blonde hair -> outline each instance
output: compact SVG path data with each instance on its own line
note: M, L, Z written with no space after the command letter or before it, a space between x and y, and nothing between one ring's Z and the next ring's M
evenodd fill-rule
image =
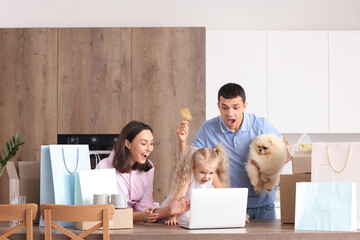
M170 202L178 195L181 189L185 188L185 183L190 181L194 167L201 161L207 161L210 163L216 163L217 167L216 172L224 188L225 187L229 187L228 160L226 153L222 144L219 144L212 149L210 148L201 148L197 150L195 147L191 146L186 147L181 156L180 162L178 164L176 169L169 196L170 198Z

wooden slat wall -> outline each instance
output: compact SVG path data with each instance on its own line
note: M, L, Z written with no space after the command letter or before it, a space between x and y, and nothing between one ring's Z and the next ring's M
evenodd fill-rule
M172 179L173 171L177 160L178 146L176 134L176 127L181 122L180 108L189 107L195 121L191 122L191 131L188 141L190 145L197 131L205 119L205 28L133 28L132 33L132 110L132 119L143 121L151 126L154 131L155 146L150 158L155 166L155 179L154 184L155 200L162 202L168 193Z
M59 134L110 134L119 133L124 125L131 120L131 28L91 28L83 29L59 29L59 51L58 78L59 82L58 89L58 120Z
M205 119L205 28L60 28L58 29L0 29L0 144L4 144L6 140L18 131L24 136L28 136L26 143L16 157L19 160L40 160L40 145L57 143L57 134L110 134L119 133L125 124L132 120L140 120L152 126L156 143L151 157L156 169L154 187L156 201L162 202L168 193L177 159L178 150L176 128L181 120L180 108L189 107L194 118L190 130L188 145Z
M55 144L57 140L57 78L56 74L57 62L57 29L0 29L0 111L1 115L0 120L0 146L3 147L5 142L19 130L21 135L27 137L26 144L21 147L16 157L18 160L29 161L40 161L40 145L52 143Z

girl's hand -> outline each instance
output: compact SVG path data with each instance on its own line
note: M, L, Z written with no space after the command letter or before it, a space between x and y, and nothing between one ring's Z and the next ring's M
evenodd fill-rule
M144 221L147 222L155 222L159 216L159 214L157 213L153 213L153 209L155 209L151 207L147 209L144 212Z
M186 140L188 136L189 130L189 122L185 120L183 120L179 125L176 132L179 142L182 143L186 142Z
M170 214L173 215L181 214L182 213L189 210L190 208L190 199L185 200L184 197L180 197L182 198L176 199L169 205L170 210Z
M176 219L176 215L172 215L169 219L169 220L164 223L167 225L179 225L179 221Z

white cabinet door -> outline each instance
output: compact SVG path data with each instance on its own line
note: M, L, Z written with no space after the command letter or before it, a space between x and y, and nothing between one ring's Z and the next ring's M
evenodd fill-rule
M219 115L217 106L217 96L219 88L223 85L229 82L239 83L245 89L248 106L246 111L267 118L267 35L266 31L206 31L206 120Z
M331 31L329 34L329 81L330 107L329 111L330 117L330 133L360 133L360 113L359 109L360 77L360 31Z
M283 133L326 133L329 131L328 122L328 49L328 33L325 31L268 31L268 120Z

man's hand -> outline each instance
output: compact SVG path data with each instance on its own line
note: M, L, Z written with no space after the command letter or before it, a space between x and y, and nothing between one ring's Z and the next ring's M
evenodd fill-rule
M291 153L290 155L288 144L289 146L288 140L287 142L286 138L283 137L282 139L286 146L287 152L287 158L286 163L292 160Z
M189 122L185 120L184 120L178 125L176 133L178 138L179 144L179 151L178 155L179 161L181 158L181 154L186 147L186 140L188 136L189 130Z
M186 146L186 140L188 136L189 130L189 122L185 120L181 121L181 122L177 128L177 129L176 133L180 144L183 143L185 143Z

